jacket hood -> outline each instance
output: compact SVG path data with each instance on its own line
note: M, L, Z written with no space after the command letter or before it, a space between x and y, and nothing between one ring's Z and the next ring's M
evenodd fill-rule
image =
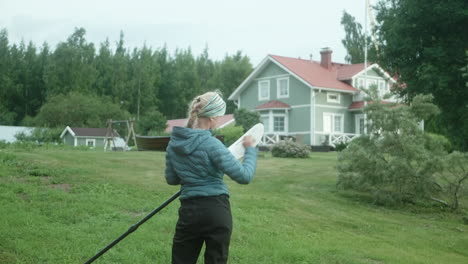
M190 154L196 150L200 144L201 144L210 137L212 136L212 132L210 130L206 130L194 129L182 127L174 127L172 132L171 137L169 144L174 150L176 152L187 155Z

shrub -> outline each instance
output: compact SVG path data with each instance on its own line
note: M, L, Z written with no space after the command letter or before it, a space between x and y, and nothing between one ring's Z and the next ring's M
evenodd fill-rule
M223 135L224 137L224 144L228 147L240 138L243 134L243 128L240 126L229 126L219 129L218 128L215 132L216 135Z
M167 126L166 121L167 121L163 114L159 112L157 108L152 108L143 115L142 116L140 120L136 124L138 128L138 133L142 135L156 135L163 134Z
M453 147L450 141L444 136L439 134L431 133L425 133L426 141L426 147L431 150L437 151L441 151L442 150L447 152L451 152L453 151Z
M294 142L291 140L283 140L273 145L272 150L272 155L275 157L301 158L307 158L309 157L310 149L308 146L304 145Z
M9 143L4 140L0 140L0 149L4 149L8 147Z
M457 210L459 207L461 198L466 194L468 178L468 153L461 153L456 151L446 156L442 159L443 166L443 170L440 171L438 179L441 183L442 190L445 196L446 201L448 202L444 202L454 210Z
M85 94L77 92L71 92L65 95L61 94L53 95L48 98L46 103L43 104L32 122L35 126L58 127L62 127L62 130L65 126L76 127L105 127L108 119L119 120L127 119L131 115L126 111L121 109L121 105L114 103L110 97L102 97L92 94Z
M339 152L345 149L347 149L345 148L349 145L347 144L349 143L341 142L335 145L335 151L338 151Z
M354 189L372 194L376 202L384 204L407 203L414 203L418 201L431 200L439 202L443 200L435 197L442 195L444 187L439 184L441 180L439 173L444 171L444 164L459 162L463 159L458 156L448 159L443 137L437 136L427 136L419 127L419 121L426 119L432 114L438 114L438 108L431 103L432 97L419 95L413 98L411 106L392 104L381 104L374 86L370 91L370 97L366 99L372 102L363 109L369 120L367 129L368 133L353 140L346 149L338 154L338 187ZM456 178L452 176L449 181L454 183L453 179L466 179L459 172L464 169L457 169L453 174L457 174ZM459 192L451 196L456 198Z
M0 152L0 164L4 164L8 165L13 164L16 162L16 156L13 154L8 153Z
M60 138L60 135L63 130L63 128L35 128L31 130L31 133L27 133L21 132L15 135L15 138L19 141L24 142L47 143L57 143L62 142Z

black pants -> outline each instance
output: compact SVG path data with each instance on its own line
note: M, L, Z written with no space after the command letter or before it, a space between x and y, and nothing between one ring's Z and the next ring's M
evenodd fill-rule
M206 264L212 264L227 263L230 239L232 230L232 219L228 195L218 195L220 196L198 197L189 199L181 200L181 206L179 210L179 219L177 223L175 235L173 240L172 259L172 264L196 264L200 252L204 242L206 247L204 258Z

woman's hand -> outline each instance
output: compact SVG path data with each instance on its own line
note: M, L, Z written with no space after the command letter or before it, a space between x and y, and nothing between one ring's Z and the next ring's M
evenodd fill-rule
M250 147L252 147L254 143L254 140L252 136L245 136L243 140L243 145L245 148Z

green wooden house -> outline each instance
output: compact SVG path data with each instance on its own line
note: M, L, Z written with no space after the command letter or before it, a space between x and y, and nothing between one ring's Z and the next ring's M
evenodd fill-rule
M330 49L324 48L321 52L321 60L317 61L272 55L267 56L228 98L236 103L239 108L243 108L260 113L262 122L265 126L265 134L261 145L270 145L285 137L294 137L297 141L310 145L334 145L340 142L346 142L360 134L365 132L365 117L362 111L365 104L363 100L364 95L360 88L376 84L382 96L389 91L395 80L377 64L372 64L365 68L364 64L345 64L332 62ZM396 101L398 98L390 98L389 101Z
M63 139L64 144L72 146L104 147L107 144L106 137L111 138L115 142L121 139L117 131L114 130L111 135L107 135L107 128L72 128L67 126L59 137Z

